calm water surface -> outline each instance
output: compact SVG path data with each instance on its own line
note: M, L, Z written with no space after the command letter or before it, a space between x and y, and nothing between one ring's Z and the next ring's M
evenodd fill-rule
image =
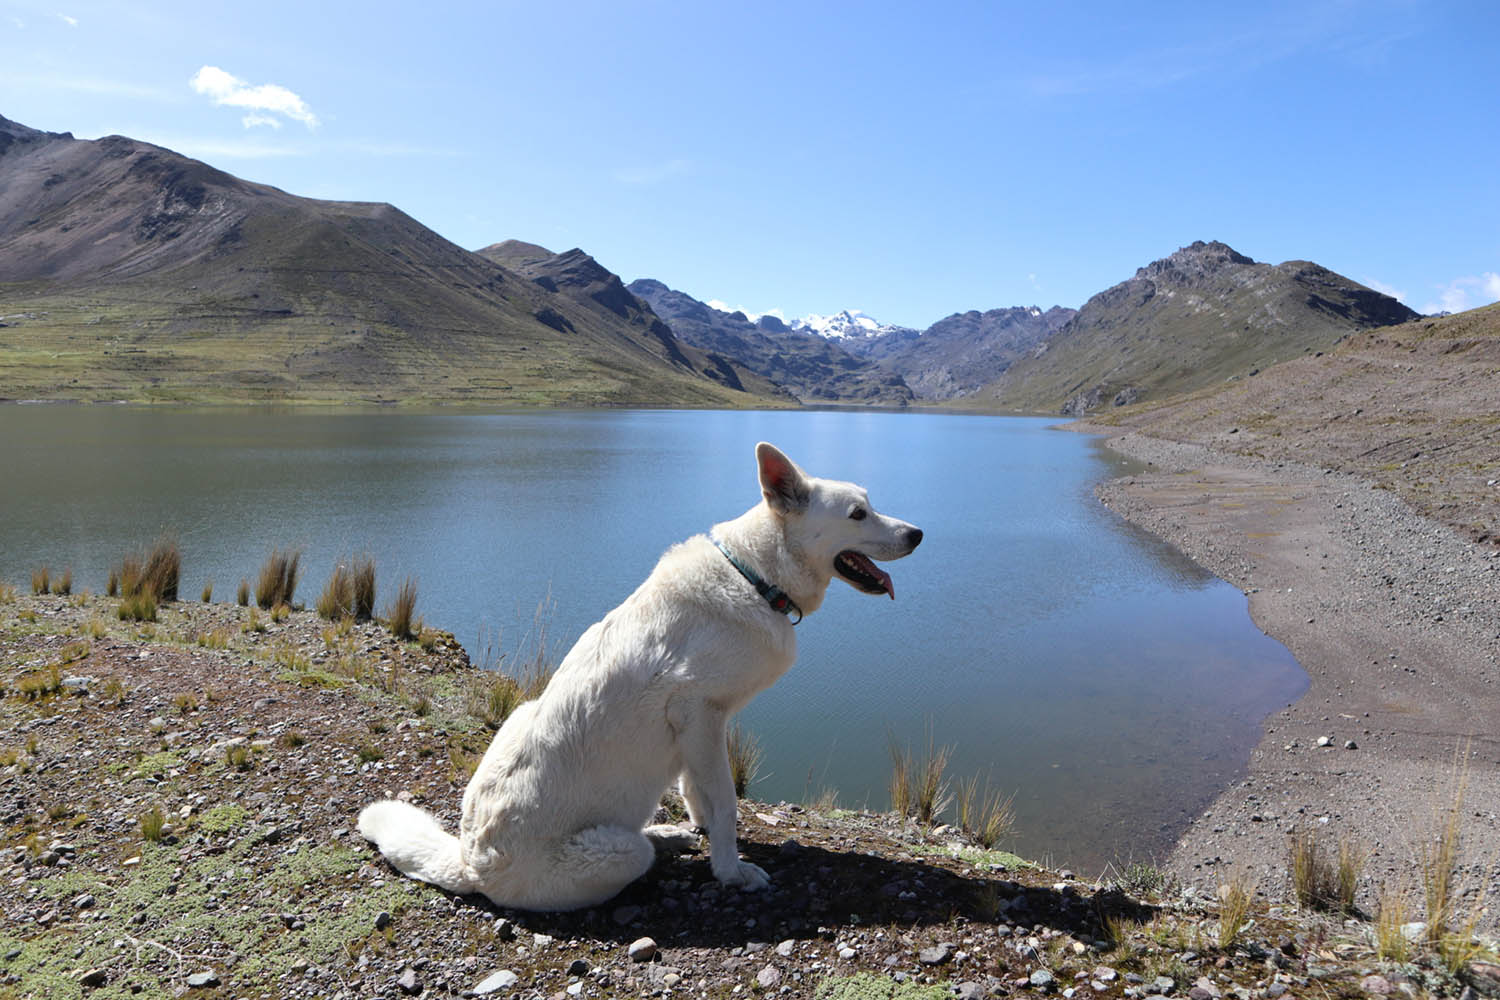
M937 744L953 746L952 775L982 774L1016 798L1019 852L1090 870L1114 860L1157 857L1216 790L1241 772L1264 715L1300 696L1307 679L1288 652L1250 623L1243 596L1114 516L1092 497L1092 485L1116 469L1092 438L1050 430L1045 420L859 412L598 412L494 415L162 410L102 407L0 406L0 578L23 586L36 564L73 568L76 587L101 592L109 566L165 529L176 534L184 554L183 594L196 596L207 579L224 601L275 545L303 549L299 599L311 604L340 555L367 551L377 558L383 601L403 575L419 579L419 614L458 634L475 656L484 641L511 655L537 638L534 612L545 602L545 642L558 652L639 584L667 545L746 509L759 499L752 452L756 440L772 440L812 473L865 484L876 508L920 525L927 537L912 557L890 564L898 600L863 596L836 580L824 607L799 627L800 662L741 715L766 750L756 797L797 801L834 787L845 805L885 808L890 738L924 749L929 727Z

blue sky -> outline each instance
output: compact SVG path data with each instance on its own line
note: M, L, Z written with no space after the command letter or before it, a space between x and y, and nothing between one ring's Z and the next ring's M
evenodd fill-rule
M700 298L790 317L857 307L886 322L923 327L952 312L1015 305L1074 305L1194 239L1220 239L1258 260L1311 259L1425 310L1468 308L1500 299L1500 4L1386 0L1282 3L666 4L647 3L485 4L289 3L0 2L0 114L34 127L92 138L115 132L154 142L303 196L390 202L469 249L514 237L562 250L579 245L627 279L651 276Z

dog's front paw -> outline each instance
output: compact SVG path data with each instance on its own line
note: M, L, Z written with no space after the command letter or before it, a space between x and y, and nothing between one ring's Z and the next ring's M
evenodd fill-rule
M734 868L725 873L715 872L716 877L723 885L747 891L756 891L766 888L771 881L768 873L755 864L745 861L736 861Z

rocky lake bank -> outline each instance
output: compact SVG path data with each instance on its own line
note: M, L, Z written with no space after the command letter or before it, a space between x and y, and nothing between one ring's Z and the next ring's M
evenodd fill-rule
M332 625L308 611L272 614L230 604L166 603L155 622L121 622L113 597L19 595L0 594L0 879L0 996L700 996L917 997L1041 995L1269 999L1287 996L1495 995L1500 977L1477 950L1456 963L1413 943L1382 960L1373 925L1360 919L1296 910L1264 883L1240 919L1209 876L1180 884L1148 866L1099 883L974 846L951 827L924 828L887 814L834 810L811 804L741 802L741 851L773 874L772 889L756 895L721 889L710 875L705 851L669 858L605 907L564 915L500 911L478 897L455 897L396 875L352 829L359 807L385 794L411 798L455 826L462 787L495 722L494 674L476 669L450 636L398 641L374 624Z

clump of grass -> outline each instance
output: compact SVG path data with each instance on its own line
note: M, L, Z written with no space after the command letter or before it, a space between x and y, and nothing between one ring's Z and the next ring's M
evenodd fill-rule
M118 596L119 592L120 578L118 569L113 568L108 572L106 587L106 595L112 598Z
M110 707L118 707L122 705L125 699L126 689L118 677L108 677L102 684L98 693L100 703Z
M24 675L17 681L17 690L26 700L35 700L60 693L63 687L60 668L54 664L48 667Z
M1459 860L1462 811L1467 785L1467 771L1460 759L1467 759L1467 746L1455 750L1453 793L1447 804L1434 809L1432 834L1420 845L1418 861L1426 910L1428 944L1438 948L1447 933L1454 914L1454 882Z
M271 609L280 605L291 605L294 596L300 564L300 551L294 550L286 552L275 549L260 570L255 587L255 602L263 609Z
M1377 957L1383 961L1405 963L1410 956L1410 944L1403 930L1404 925L1408 922L1408 899L1405 893L1387 888L1381 892L1374 928L1375 944Z
M242 633L258 632L265 632L267 628L266 624L260 617L255 607L250 607L246 621L241 628Z
M146 841L154 843L161 841L166 829L166 818L159 806L154 806L139 818L139 826L142 836Z
M45 595L49 593L50 587L50 569L44 565L33 569L31 576L31 589L33 595Z
M213 588L213 582L210 580L205 583L200 596L201 603L208 604L212 602Z
M197 710L200 706L200 701L197 695L190 693L181 693L173 697L173 705L179 714L186 715Z
M959 828L972 840L987 850L992 848L1013 831L1015 819L1013 795L1005 795L1000 791L991 787L987 778L982 787L978 774L957 783L956 799Z
M1331 860L1318 841L1315 830L1307 829L1292 835L1290 843L1290 864L1294 896L1300 908L1352 914L1358 879L1367 855L1364 849L1351 839L1341 838L1335 859Z
M736 796L743 797L759 770L763 757L763 751L755 737L736 722L729 732L727 739L729 760Z
M15 587L8 583L0 582L0 605L11 604L17 600L17 592Z
M1217 940L1218 949L1226 950L1232 947L1247 924L1250 903L1254 895L1254 888L1247 874L1241 873L1220 889L1221 904Z
M237 588L236 595L236 601L237 605L243 607L249 605L249 600L250 588L247 580L242 578Z
M290 749L294 749L303 745L307 742L306 737L298 731L294 730L287 730L281 736L279 740L282 746Z
M353 609L355 620L366 621L373 618L376 598L376 570L373 558L361 555L354 560L352 569L353 589Z
M354 573L343 561L336 564L316 604L316 610L319 616L327 620L336 621L354 617L355 589Z
M132 594L128 594L121 598L117 611L118 618L123 621L136 621L151 622L157 620L157 602L155 596L146 590L140 590Z
M356 747L356 754L361 762L368 763L381 760L384 756L383 750L374 744L369 742L365 742Z
M66 568L60 576L50 582L50 591L53 595L60 596L67 596L72 594L72 575L71 568Z
M278 624L286 620L290 615L292 610L289 604L281 603L272 607L270 611L270 615L272 622Z
M413 628L420 629L420 624L414 621L417 596L417 585L413 578L407 576L398 589L397 594L385 612L386 626L395 637L403 639L413 638L416 633Z
M951 751L949 747L935 748L929 725L927 754L919 761L908 747L898 745L892 736L890 746L893 768L890 786L893 811L904 817L913 818L922 825L930 825L947 809L951 802L948 782L943 778Z
M164 537L158 540L147 555L144 567L144 583L160 602L175 602L178 598L181 564L181 552L175 539Z
M226 747L225 761L228 766L237 771L247 771L251 768L250 750L245 744L234 744Z
M487 671L476 676L470 687L466 703L466 711L490 731L497 731L518 705L522 703L523 697L519 684L513 678L495 671Z
M1148 862L1138 861L1129 863L1114 881L1115 886L1134 898L1149 898L1161 895L1171 885L1171 877L1165 870Z
M197 645L203 648L218 650L227 649L229 642L229 634L225 628L217 628L204 632L200 632L196 639Z

